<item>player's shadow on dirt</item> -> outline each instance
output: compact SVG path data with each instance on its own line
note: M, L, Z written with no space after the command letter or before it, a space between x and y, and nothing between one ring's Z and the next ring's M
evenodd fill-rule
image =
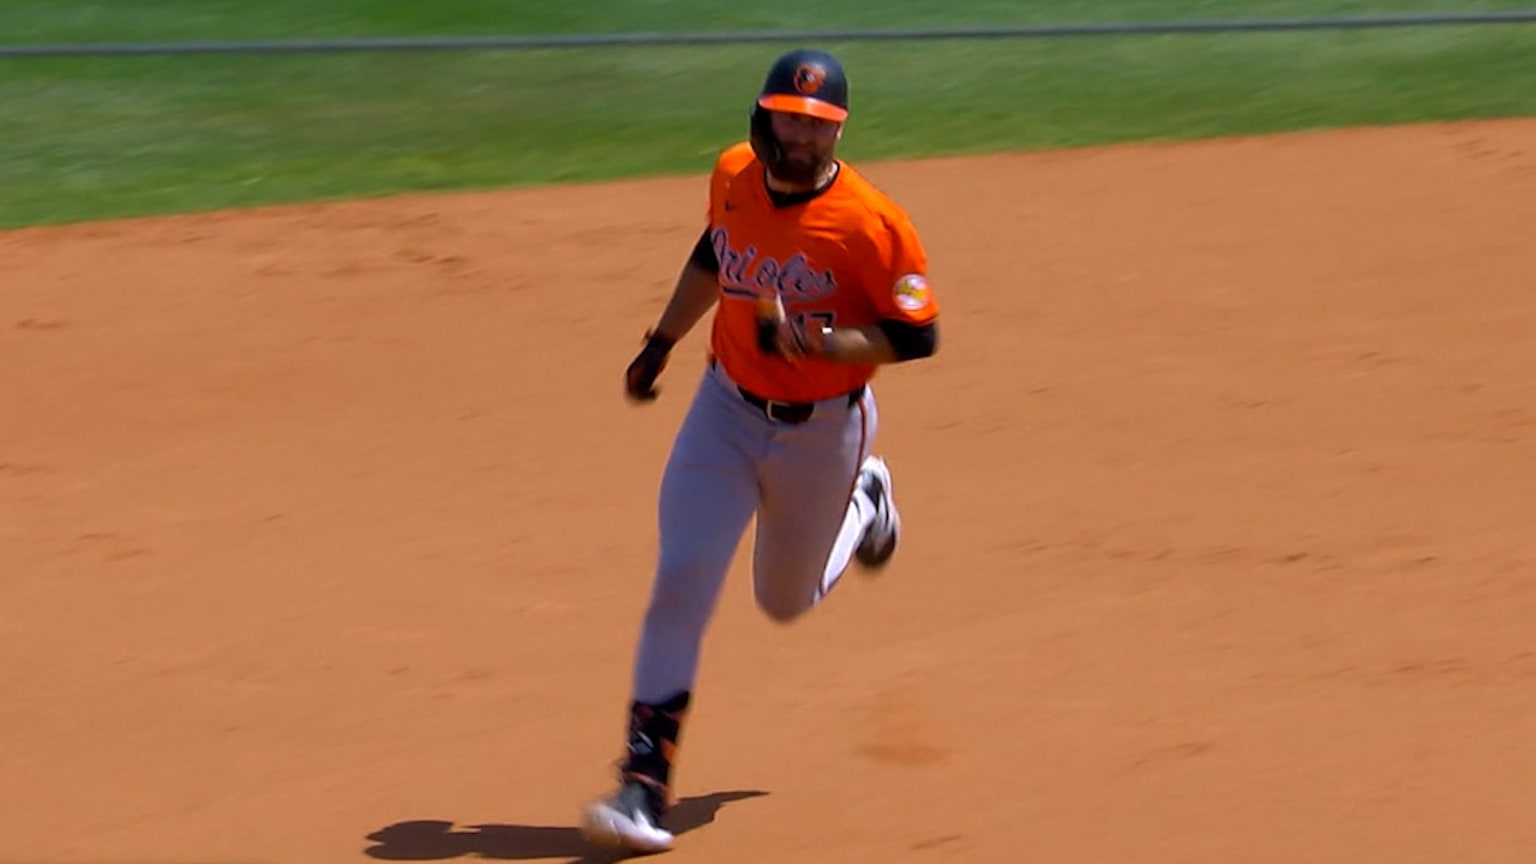
M364 850L371 858L400 861L442 860L466 856L508 860L566 859L568 864L595 864L618 861L625 857L595 849L585 842L576 827L536 826L501 824L470 825L456 830L452 822L437 820L411 820L388 825L366 837L376 844ZM760 791L733 791L680 799L665 819L666 827L678 835L710 824L724 804L768 794Z

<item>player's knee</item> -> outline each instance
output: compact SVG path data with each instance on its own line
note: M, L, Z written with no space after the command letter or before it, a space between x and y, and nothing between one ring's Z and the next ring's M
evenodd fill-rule
M756 596L756 601L759 608L769 619L781 624L790 624L810 610L814 604L813 598L800 599L780 593L760 592Z

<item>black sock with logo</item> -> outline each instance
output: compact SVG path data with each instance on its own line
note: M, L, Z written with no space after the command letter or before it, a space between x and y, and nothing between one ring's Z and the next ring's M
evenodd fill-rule
M626 777L642 780L666 797L671 781L671 771L680 734L691 699L691 692L684 691L661 703L648 703L636 701L631 704L626 758L622 769Z

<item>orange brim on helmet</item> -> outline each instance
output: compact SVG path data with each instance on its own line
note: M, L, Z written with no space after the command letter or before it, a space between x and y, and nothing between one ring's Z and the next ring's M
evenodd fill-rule
M806 115L820 119L842 123L847 117L849 112L845 109L824 101L801 96L782 94L769 94L761 97L757 102L762 108L773 111Z

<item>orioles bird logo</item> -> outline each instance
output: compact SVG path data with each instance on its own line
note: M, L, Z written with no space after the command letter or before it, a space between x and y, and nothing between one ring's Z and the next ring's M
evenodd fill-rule
M801 95L811 96L820 90L826 78L826 71L819 66L807 64L799 67L796 71L793 79L795 88Z

